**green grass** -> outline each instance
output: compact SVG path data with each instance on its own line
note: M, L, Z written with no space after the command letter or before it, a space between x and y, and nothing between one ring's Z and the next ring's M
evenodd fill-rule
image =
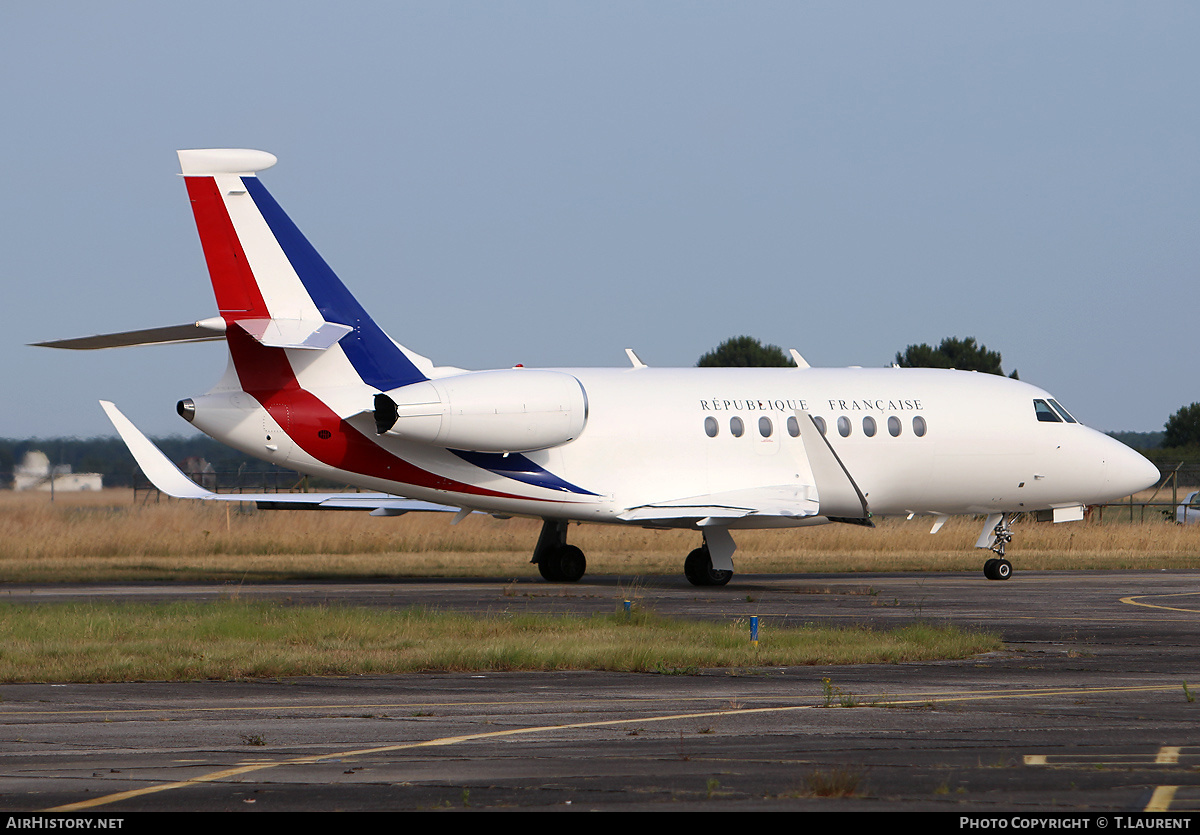
M750 644L746 623L671 619L644 613L583 616L517 615L476 616L415 609L398 611L347 607L294 606L233 600L210 603L132 604L98 603L0 607L0 682L28 682L232 679L287 676L389 674L424 671L596 670L643 672L822 664L882 663L964 657L1000 648L1000 640L991 634L923 623L888 631L859 628L762 628L757 649Z

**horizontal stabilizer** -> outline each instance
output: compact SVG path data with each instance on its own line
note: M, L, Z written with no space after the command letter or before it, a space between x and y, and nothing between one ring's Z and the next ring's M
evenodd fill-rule
M80 350L89 350L147 345L221 340L227 331L225 321L219 316L194 323L35 343L33 347L45 347ZM262 345L271 347L322 350L329 348L354 329L350 326L318 320L300 319L256 318L235 320L235 324Z
M234 323L262 345L272 347L323 350L332 346L353 329L349 326L321 321L278 319L244 319Z
M218 494L201 487L179 469L110 401L99 402L143 472L156 488L170 496L177 498L216 501L254 502L264 509L312 509L382 511L379 515L397 515L410 511L448 512L461 513L461 508L435 504L382 493L258 493Z
M175 344L189 342L222 340L225 333L225 321L219 317L215 317L188 324L104 334L70 339L33 343L32 347L45 347L78 350L90 350L158 344Z

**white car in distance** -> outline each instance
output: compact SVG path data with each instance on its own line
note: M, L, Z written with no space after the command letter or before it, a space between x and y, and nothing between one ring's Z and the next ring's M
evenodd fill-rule
M1200 523L1200 491L1195 491L1188 494L1182 503L1177 506L1176 511L1176 522L1180 524Z

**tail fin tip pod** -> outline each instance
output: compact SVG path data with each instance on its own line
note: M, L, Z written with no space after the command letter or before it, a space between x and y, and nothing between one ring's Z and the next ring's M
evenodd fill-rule
M259 171L265 170L275 165L277 161L277 157L267 152L248 149L219 149L194 149L177 151L182 176L209 176L219 174L230 174L244 176L253 176Z

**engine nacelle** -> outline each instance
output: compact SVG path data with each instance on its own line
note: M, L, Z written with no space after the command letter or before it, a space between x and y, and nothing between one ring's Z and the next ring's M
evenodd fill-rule
M559 371L515 369L474 372L415 383L375 396L375 418L377 432L448 448L484 452L527 452L556 446L578 438L587 421L587 398L581 383L573 376Z

